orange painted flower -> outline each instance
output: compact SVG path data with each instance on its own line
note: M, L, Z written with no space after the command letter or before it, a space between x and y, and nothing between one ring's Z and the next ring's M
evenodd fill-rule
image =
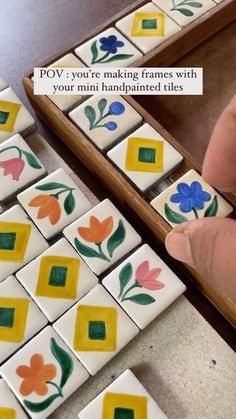
M99 244L105 240L111 233L113 228L113 220L112 216L107 217L107 218L102 221L99 221L95 216L91 216L90 218L89 227L80 227L78 228L78 232L83 239L87 241L92 243Z
M48 392L48 388L46 382L52 380L56 376L57 370L55 364L44 364L44 359L42 355L38 354L34 354L31 358L30 362L30 366L24 365L20 365L16 370L17 375L21 378L24 378L20 386L20 392L23 396L27 396L34 392L40 396L45 396Z
M48 217L49 217L50 223L53 225L57 224L60 218L61 214L61 210L60 205L57 199L53 196L44 194L40 194L31 200L29 204L30 207L38 207L40 208L37 216L38 219L42 219Z

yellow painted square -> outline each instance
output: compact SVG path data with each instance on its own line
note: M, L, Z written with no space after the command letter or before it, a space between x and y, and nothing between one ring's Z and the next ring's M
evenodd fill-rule
M16 419L16 413L15 409L3 407L0 407L0 419Z
M39 273L37 286L36 291L36 296L41 296L51 298L71 299L75 299L77 295L77 291L78 281L80 269L80 260L75 258L64 257L56 256L46 256L41 259L40 269ZM66 280L66 285L63 287L58 287L50 285L49 281L51 270L53 266L62 267L66 267L68 268Z
M26 224L6 222L0 222L0 233L16 233L16 240L14 249L10 250L0 249L0 261L19 262L23 262L27 248L31 232L31 224Z
M104 352L112 352L116 351L117 345L117 326L118 316L117 309L112 307L102 307L96 306L78 305L75 326L74 344L73 344L75 351L86 351L93 352L91 351ZM89 321L99 322L104 321L106 328L106 340L93 340L89 338Z
M29 303L28 299L22 298L16 298L0 297L0 307L7 308L15 308L14 319L14 323L12 327L8 327L0 326L0 341L15 343L21 342L24 338L27 320L28 311L29 307Z
M128 141L126 156L125 168L127 171L150 172L159 173L163 172L164 164L164 142L160 140L155 140L143 138L130 137ZM139 148L150 148L156 150L157 158L154 163L147 163L139 161Z
M135 415L134 414L135 419L148 419L147 413L147 408L148 398L144 396L138 396L125 394L113 393L107 392L104 397L103 402L103 406L102 419L114 419L115 415L115 409L119 408L130 409L134 411Z
M164 36L165 34L165 14L161 13L142 13L138 12L136 13L135 13L132 30L132 36L135 37L139 37ZM148 20L150 19L157 19L158 24L158 28L154 29L143 29L142 26L142 21L144 20Z
M18 103L9 102L7 101L0 101L0 111L6 112L9 113L9 116L6 123L4 124L0 124L0 131L9 132L13 132L15 123L19 112L22 105Z

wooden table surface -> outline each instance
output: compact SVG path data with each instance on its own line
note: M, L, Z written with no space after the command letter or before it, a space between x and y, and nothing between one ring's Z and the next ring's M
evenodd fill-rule
M76 43L80 36L127 6L132 4L132 0L73 0L1 0L0 11L0 38L1 42L0 65L0 74L15 90L26 106L30 108L21 83L22 76L38 64ZM173 135L189 150L199 163L202 163L211 132L218 117L236 90L236 80L235 76L236 62L236 21L177 62L175 66L195 66L204 68L204 96L165 96L161 97L153 96L148 98L144 96L136 97L141 104ZM234 330L220 314L194 286L189 282L186 296L200 312L226 341L236 350ZM106 196L102 186L98 184L70 151L37 119L40 133L45 136L56 151L99 198Z

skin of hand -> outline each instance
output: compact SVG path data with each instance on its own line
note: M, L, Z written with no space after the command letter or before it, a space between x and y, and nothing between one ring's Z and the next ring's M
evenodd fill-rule
M232 219L222 218L209 218L184 223L174 228L166 237L166 248L170 255L176 259L190 265L203 274L206 279L214 285L223 291L223 293L236 304L236 221ZM206 182L215 187L220 191L233 193L236 197L236 94L221 116L216 125L214 130L204 159L202 175Z

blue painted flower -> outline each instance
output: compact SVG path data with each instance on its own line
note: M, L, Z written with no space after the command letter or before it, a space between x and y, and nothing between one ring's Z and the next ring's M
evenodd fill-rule
M211 195L203 190L201 184L197 181L193 181L189 187L186 183L178 183L177 188L178 193L175 194L170 197L171 202L180 204L179 208L182 212L187 213L193 210L202 210L204 207L204 203L211 200Z
M125 111L125 106L120 102L113 102L109 107L109 112L114 115L120 115L124 113Z
M117 125L116 123L111 121L112 122L109 122L105 124L106 128L110 131L115 131L117 129Z
M124 46L124 42L118 40L117 36L113 35L111 35L107 37L103 37L99 40L101 44L100 48L102 51L106 51L112 54L116 54L118 49Z

